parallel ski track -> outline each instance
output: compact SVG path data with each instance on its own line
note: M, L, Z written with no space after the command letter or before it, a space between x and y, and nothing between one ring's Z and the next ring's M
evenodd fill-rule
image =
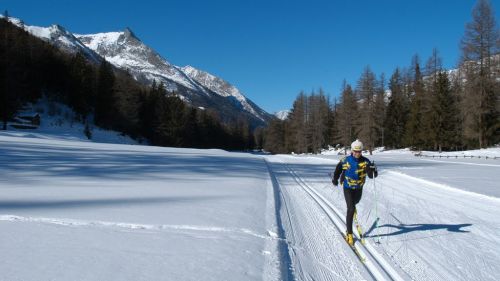
M366 268L375 280L389 280L400 281L405 280L373 247L368 241L365 241L365 246L360 243L355 243L356 248L366 259L365 263L363 263ZM286 163L284 165L286 169L298 185L303 188L304 191L310 195L310 196L321 208L334 224L338 231L343 235L346 226L343 222L343 217L340 211L306 182ZM359 235L355 232L355 236L359 239Z
M282 223L287 225L291 239L294 242L298 241L295 232L296 232L295 228L287 201L285 197L286 190L281 188L275 175L270 165L266 159L265 161L269 173L273 181L277 186L278 190L275 191L279 193L279 198L282 202L282 208L286 217ZM300 268L302 268L301 261L300 259L293 259L297 264L293 267L289 264L290 269L289 280L308 279L311 277L306 274L308 273L301 272ZM287 242L289 247L290 255L296 256L297 247L288 241ZM320 262L316 262L316 264L332 274L337 275L336 273L332 271L329 267Z

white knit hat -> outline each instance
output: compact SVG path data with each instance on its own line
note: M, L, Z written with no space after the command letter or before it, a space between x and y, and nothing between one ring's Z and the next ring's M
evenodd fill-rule
M354 151L362 151L363 149L363 143L357 139L353 142L352 142L351 146L351 150Z

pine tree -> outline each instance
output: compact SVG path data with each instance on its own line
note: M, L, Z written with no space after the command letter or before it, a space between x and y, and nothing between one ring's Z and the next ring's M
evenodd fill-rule
M309 96L307 106L309 115L306 127L310 129L310 134L308 134L310 147L310 152L319 152L321 149L326 147L329 136L329 130L328 126L329 120L329 103L327 98L324 94L323 90L320 88L319 92L317 95L313 93Z
M434 140L436 144L436 150L442 151L444 149L449 149L456 144L456 129L458 110L455 103L455 99L451 91L450 83L446 72L442 71L437 74L436 91L433 101L433 110L436 114L433 114L432 125L436 133L435 134Z
M399 68L396 68L390 79L389 86L391 93L389 99L389 103L387 107L385 123L385 138L386 146L394 148L403 148L403 137L405 132L406 120L407 122L408 106L407 101L405 96L403 79Z
M118 112L115 110L117 106L116 104L115 91L114 87L115 85L115 78L111 64L104 60L100 63L97 80L97 87L95 101L95 124L101 127L106 128L111 128L113 124L116 119L114 115Z
M8 24L6 19L0 19L0 32L2 39L0 42L0 116L3 124L2 129L5 130L7 129L7 122L10 116L9 112L8 112L11 106L9 105L8 84L8 77L7 73L9 65L9 60L8 62L9 54L8 56L9 37Z
M384 135L385 129L384 124L386 112L385 89L385 75L381 74L379 79L378 86L374 103L374 123L376 134L376 144L384 147Z
M68 90L68 103L79 116L80 120L85 120L92 108L93 101L95 94L95 74L94 70L87 62L83 54L77 53L72 59L70 63L70 78Z
M358 118L358 124L357 137L363 140L367 149L368 149L371 155L378 137L377 130L375 123L376 114L375 109L375 97L377 93L377 82L374 74L368 65L358 81L357 90L358 97L360 101L360 110L358 115L352 118Z
M289 127L286 138L288 140L287 144L288 146L287 150L291 152L300 153L307 152L307 146L308 144L306 127L307 119L307 97L302 91L297 97L294 103L291 111L288 118Z
M424 103L424 97L425 93L423 77L422 72L421 74L419 59L416 54L412 60L413 79L412 84L412 95L410 101L410 110L409 117L408 121L406 125L405 138L405 144L412 148L416 148L420 151L425 142L424 137L425 139L424 116L423 117L424 109L423 110Z
M438 51L435 47L431 56L427 61L425 70L426 74L426 78L424 81L424 94L422 100L423 124L424 133L422 138L423 140L423 146L429 149L438 150L437 137L438 132L437 132L434 126L435 121L439 116L435 109L435 102L438 89L438 75L442 70L442 61Z
M159 93L158 86L156 85L156 81L154 81L149 91L145 92L141 95L139 100L140 102L138 115L139 117L139 129L142 135L149 139L153 144L158 142L156 135L156 131L159 124L159 113L161 109L157 107L161 104L161 93Z
M329 127L329 137L328 142L333 145L335 145L339 144L341 138L340 135L338 120L339 118L339 104L336 97L335 97L333 101L333 103L330 110Z
M255 149L260 150L264 148L265 131L263 127L258 127L254 130L255 148Z
M498 55L500 48L500 34L499 29L496 23L492 7L488 0L479 0L474 8L472 12L472 22L467 24L464 36L461 42L462 48L462 66L465 70L465 77L467 81L464 88L463 103L462 110L464 111L465 133L468 138L476 140L476 144L481 148L485 147L493 143L500 133L499 107L500 93L499 81L495 78L500 74L498 73L499 63Z
M158 109L159 119L159 125L156 132L161 140L161 146L167 146L180 147L184 145L183 133L184 127L183 117L185 113L185 105L183 101L175 95L171 95L166 97L163 95L160 99L160 105ZM160 84L160 92L163 92L162 88L162 84Z
M355 130L356 130L354 118L358 113L358 107L357 100L351 86L344 80L342 90L341 98L340 103L338 107L337 119L337 123L339 135L338 142L347 148L350 144L355 138Z
M456 122L454 137L454 150L464 150L466 144L464 132L464 115L463 110L461 110L462 97L463 91L463 82L460 67L455 71L450 73L449 77L451 84L451 91L454 99L453 101L455 104L456 114L455 118Z
M284 130L284 122L276 118L273 118L266 129L264 144L264 149L272 153L283 153L288 152L284 148L284 137L285 139Z
M182 136L183 142L183 147L196 147L199 145L198 142L200 138L200 132L197 120L197 109L190 107L186 107L186 109L183 118L183 127L184 127Z
M139 107L143 89L135 80L130 74L125 72L121 74L119 73L115 77L116 79L114 89L117 110L113 119L117 119L121 120L114 123L113 127L133 137L137 137L140 135L139 130Z

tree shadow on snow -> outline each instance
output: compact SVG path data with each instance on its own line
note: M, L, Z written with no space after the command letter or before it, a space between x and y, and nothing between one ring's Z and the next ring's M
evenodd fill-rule
M79 208L112 207L110 206L123 206L157 204L191 203L190 202L209 200L215 200L225 198L221 196L174 196L172 197L154 197L132 198L118 198L96 199L86 199L64 200L8 200L0 201L0 211L4 212L8 211L28 209L56 209Z
M158 180L167 180L171 178L188 181L205 181L207 177L256 178L267 179L267 170L262 159L254 156L249 157L245 154L213 153L209 150L196 150L192 149L174 150L142 151L131 146L130 149L117 150L92 147L73 147L55 146L40 144L21 144L0 146L0 182L7 180L6 175L18 175L20 171L24 173L10 180L9 183L31 184L36 182L40 176L75 177L87 177L117 180L137 179ZM36 176L31 176L33 171Z

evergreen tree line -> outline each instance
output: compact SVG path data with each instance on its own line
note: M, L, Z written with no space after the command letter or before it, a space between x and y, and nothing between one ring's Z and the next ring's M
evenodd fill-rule
M330 109L329 98L326 96L320 88L319 93L311 93L309 96L302 92L298 96L293 105L293 108L288 117L284 122L276 118L271 120L265 132L264 149L274 153L286 153L293 152L297 153L316 152L330 143L331 137L330 127L331 128L332 113Z
M71 107L77 115L78 120L85 123L87 136L91 137L90 124L92 123L100 127L121 132L137 139L147 139L152 145L183 147L214 148L241 150L253 148L254 138L245 119L230 123L223 123L215 111L198 109L187 105L173 92L167 92L163 84L153 84L150 88L140 84L127 72L114 69L105 59L98 65L90 63L81 52L74 55L68 54L32 35L2 18L0 24L0 129L7 130L7 123L25 103L34 102L45 95L50 99L64 103Z
M264 149L276 153L301 153L316 152L330 145L348 146L354 139L361 139L369 151L380 145L389 148L398 148L409 147L416 150L457 150L488 147L500 142L500 37L490 2L486 0L479 0L473 10L473 21L468 23L461 43L462 57L456 70L448 71L444 69L438 52L435 48L423 67L418 56L414 55L409 68L396 68L387 82L384 73L378 77L367 65L354 87L344 81L339 99L330 104L321 91L318 95L314 93L308 96L300 93L294 103L288 120L273 120L265 132Z

